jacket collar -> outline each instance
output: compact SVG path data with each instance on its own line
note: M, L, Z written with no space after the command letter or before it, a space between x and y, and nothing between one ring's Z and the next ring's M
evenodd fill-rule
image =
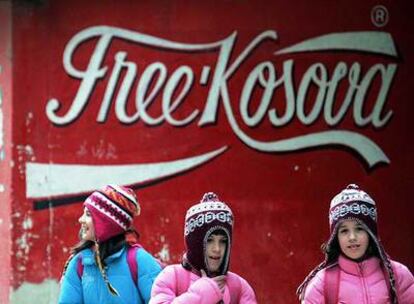
M376 271L381 267L380 264L380 260L376 257L371 257L367 259L360 262L358 262L351 260L347 258L342 255L340 255L338 259L338 263L340 268L345 272L354 275L364 276L365 277L370 275Z
M92 249L88 248L82 251L82 263L85 265L92 265L96 264L95 259L94 252ZM110 263L114 260L118 259L122 255L125 250L126 247L124 247L120 250L109 256L105 259L105 263Z

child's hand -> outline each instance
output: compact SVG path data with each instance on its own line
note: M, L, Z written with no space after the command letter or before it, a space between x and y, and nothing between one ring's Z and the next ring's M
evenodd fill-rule
M223 293L224 293L226 282L226 276L224 275L219 275L221 276L217 276L210 279L214 280L216 282L222 294ZM207 276L206 272L202 269L201 268L201 273L202 277L207 277Z

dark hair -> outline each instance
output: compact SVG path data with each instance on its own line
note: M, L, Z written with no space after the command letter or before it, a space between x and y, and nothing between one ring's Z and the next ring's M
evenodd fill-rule
M228 237L226 236L228 236L226 232L222 229L218 229L213 231L212 231L210 235L220 235Z
M99 257L105 267L105 261L104 263L105 258L122 249L127 243L125 239L125 234L121 234L111 238L105 242L99 243ZM70 261L74 258L76 254L85 249L93 247L96 243L94 241L86 240L80 240L77 244L70 249L70 255L65 264L63 268L62 278L65 274Z
M99 243L99 252L102 263L104 263L105 258L117 252L123 248L126 244L125 236L124 234L120 234L118 235L113 237L105 241L106 242ZM88 240L81 240L80 242L73 247L72 247L70 251L73 256L77 254L79 252L87 248L91 248L95 243L95 242Z
M327 259L326 260L326 264L329 265L335 263L341 253L341 250L339 244L338 238L336 235L333 240L329 243L328 242L324 242L321 246L321 248L322 252L326 254Z
M182 267L187 270L192 271L194 269L190 263L189 263L188 259L184 256L181 263Z

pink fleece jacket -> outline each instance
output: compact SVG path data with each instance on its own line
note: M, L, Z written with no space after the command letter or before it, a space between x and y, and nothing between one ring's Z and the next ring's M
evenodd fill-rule
M378 258L373 257L359 263L350 260L340 255L338 262L338 266L340 269L340 280L338 296L338 303L385 304L390 302L387 284ZM414 280L413 276L406 266L392 260L392 266L395 272L398 301L399 304L414 304ZM305 292L304 303L309 304L325 304L324 293L324 280L325 270L322 270L313 278L307 287Z
M224 293L221 293L215 281L207 277L200 277L193 273L184 269L181 265L177 264L168 266L162 271L156 279L152 288L150 304L165 304L169 303L178 304L215 304L221 301L225 304L257 304L254 292L250 285L241 277L234 273L228 272L226 276L226 284Z

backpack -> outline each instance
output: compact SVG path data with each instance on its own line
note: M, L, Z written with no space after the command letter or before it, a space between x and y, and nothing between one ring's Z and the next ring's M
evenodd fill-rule
M340 269L337 264L336 266L328 268L325 269L324 285L324 293L325 303L328 304L334 304L338 303L340 279ZM384 278L388 278L387 277L387 275L386 271L382 268L384 274ZM389 283L390 282L386 279L388 290L390 289ZM397 274L393 267L395 278ZM396 294L397 298L398 300L398 294L397 296Z
M127 263L133 280L135 285L139 291L138 284L138 275L137 277L138 271L138 264L136 258L136 256L138 249L143 248L143 246L137 243L132 245L127 246ZM80 252L77 262L77 266L76 268L79 278L82 278L83 272L82 254ZM154 258L160 266L162 270L167 265L157 258L154 257Z
M184 268L180 265L178 266L173 266L174 268L174 273L176 285L176 296L178 296L184 293L188 290L190 283L190 277L191 271L189 271ZM235 280L231 280L226 283L227 284L229 289L233 290L237 290L236 294L237 294L235 298L231 298L230 301L231 304L237 304L240 302L241 292L242 287L241 284L240 280L236 275ZM186 279L181 279L184 278Z

